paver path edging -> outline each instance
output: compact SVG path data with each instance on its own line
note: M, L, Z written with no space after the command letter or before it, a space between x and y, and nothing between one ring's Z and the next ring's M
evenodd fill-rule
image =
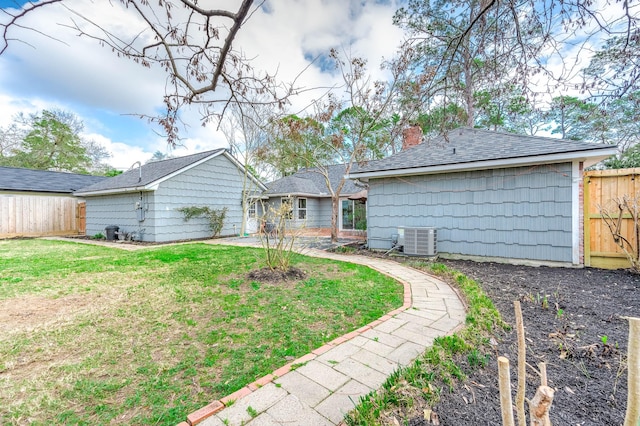
M429 347L436 337L452 333L464 323L466 315L465 306L458 294L451 286L428 274L390 260L353 255L345 255L307 248L298 250L301 254L364 265L398 280L404 285L404 305L359 329L338 338L245 387L192 413L179 426L191 425L212 426L272 426L276 425L327 426L341 424L345 414L355 407L361 397L379 388L398 367L407 366ZM255 244L211 239L205 243L252 246Z

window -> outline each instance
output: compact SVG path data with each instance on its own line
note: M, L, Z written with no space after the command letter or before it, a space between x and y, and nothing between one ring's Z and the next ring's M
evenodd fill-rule
M284 215L285 219L292 219L293 217L293 206L292 199L289 197L284 197L282 198L281 199L281 204L283 208L282 212L285 212L285 208L286 209L286 213L284 213ZM283 207L286 205L288 208Z
M307 199L305 198L298 198L298 219L299 219L303 220L307 218Z
M342 214L342 229L347 230L366 230L366 201L342 200L341 206Z
M256 218L256 202L254 201L250 201L249 204L247 212L249 218Z

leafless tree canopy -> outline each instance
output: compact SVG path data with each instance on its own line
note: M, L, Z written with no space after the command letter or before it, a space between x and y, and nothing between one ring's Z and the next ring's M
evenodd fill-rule
M164 97L165 113L160 117L149 117L163 127L171 143L175 143L178 133L180 109L187 105L199 105L204 124L222 116L231 103L248 103L258 95L267 102L283 106L292 90L290 86L277 83L274 75L253 68L250 61L241 50L234 48L233 42L239 30L265 1L242 0L236 10L210 9L204 7L197 0L120 0L121 5L144 22L143 30L134 36L126 39L120 34L116 34L67 6L63 0L44 0L38 3L27 3L22 10L14 14L1 10L6 16L1 25L2 39L0 54L6 51L9 45L20 40L12 39L12 30L25 27L21 24L26 16L57 4L66 7L70 17L68 23L60 23L82 36L92 38L118 55L132 60L146 67L158 65L164 69L168 75L166 92ZM39 33L39 28L27 28Z
M473 125L477 102L473 94L480 88L500 94L517 87L526 97L535 97L539 92L554 93L567 88L582 90L585 94L619 96L640 89L638 69L640 54L639 31L640 7L637 3L608 0L601 2L573 0L559 2L534 0L411 0L395 14L394 22L406 31L407 39L401 49L404 63L414 74L405 87L409 104L413 103L419 111L428 108L435 97L445 103L462 105L465 109L467 125ZM585 70L589 64L588 57L593 59L589 70Z

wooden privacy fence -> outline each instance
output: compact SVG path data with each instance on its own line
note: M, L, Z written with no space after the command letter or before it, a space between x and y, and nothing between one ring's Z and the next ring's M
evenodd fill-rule
M66 235L83 233L85 228L84 201L72 197L50 196L15 195L0 195L0 238L8 238L26 236L43 236Z
M605 223L601 211L603 207L611 213L613 218L618 218L619 209L616 200L626 195L631 197L640 196L640 168L630 168L632 169L601 170L584 172L584 242L585 266L613 269L630 267L630 263L622 250L617 246L609 229ZM632 217L628 214L623 216L621 223L621 234L635 246L636 238Z

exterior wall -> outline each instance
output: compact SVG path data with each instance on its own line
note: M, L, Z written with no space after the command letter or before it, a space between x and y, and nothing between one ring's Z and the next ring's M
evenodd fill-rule
M217 209L228 208L221 236L237 234L241 231L242 211L241 204L244 174L225 157L221 155L188 170L161 183L156 191L142 193L135 193L87 197L87 235L93 235L98 232L105 233L104 228L109 225L116 225L127 232L145 230L141 237L145 241L162 242L189 239L206 238L211 236L207 220L202 218L194 218L185 223L183 215L176 209L191 206L207 206ZM139 223L135 206L140 200L146 208L144 220ZM250 182L251 187L258 191L254 183Z
M437 229L437 252L460 255L574 263L572 257L573 248L572 187L572 163L539 166L393 178L370 179L368 205L368 234L369 246L374 249L390 249L391 237L399 226L433 227Z
M310 228L323 228L331 226L331 198L292 197L294 206L293 213L293 219L289 221L288 225L291 229ZM305 220L298 219L297 198L307 198L307 216ZM272 208L277 210L281 205L281 199L284 197L274 197L264 201L265 210ZM262 209L258 209L258 214L263 215Z
M137 220L136 203L142 198L143 205L152 205L153 193L149 192L142 193L141 192L122 194L87 197L86 206L86 234L90 236L100 233L106 236L105 227L112 225L116 225L124 232L138 232L144 229L144 241L155 241L153 238L154 233L152 224L146 211L147 217L142 223Z
M225 236L240 234L242 222L242 195L244 174L224 156L220 155L196 167L190 169L162 183L154 195L154 201L150 204L148 215L152 219L153 229L153 240L158 242L211 237L211 232L208 226L208 221L203 218L195 218L185 222L182 213L178 212L177 208L192 206L206 206L216 209L228 208L223 228L220 235ZM250 181L248 190L254 189L258 191L254 183Z
M331 198L319 198L313 212L314 219L313 226L315 228L330 228L331 226L332 205Z

